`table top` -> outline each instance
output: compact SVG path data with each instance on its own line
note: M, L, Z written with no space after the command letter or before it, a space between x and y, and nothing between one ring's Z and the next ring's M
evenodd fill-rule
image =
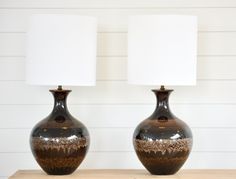
M72 174L70 175L64 175L60 176L50 175L45 174L43 171L39 170L20 170L10 177L9 179L50 179L85 179L103 179L101 178L110 179L163 179L236 179L236 169L234 170L199 170L195 169L189 170L181 170L177 173L174 175L153 175L149 174L146 170L131 170L127 169L123 170L114 169L105 169L99 170L101 169L98 169L94 170L78 170Z

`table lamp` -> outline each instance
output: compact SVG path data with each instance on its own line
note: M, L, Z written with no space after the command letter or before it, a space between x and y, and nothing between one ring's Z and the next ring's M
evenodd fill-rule
M36 14L31 17L27 37L26 72L26 81L28 84L39 85L58 86L58 88L50 90L54 98L54 107L51 113L34 127L31 133L30 140L30 144L32 152L37 162L46 173L52 175L62 175L69 174L76 170L85 157L89 147L89 134L86 127L69 113L66 102L67 96L71 91L62 88L63 85L68 86L94 86L96 81L96 52L97 26L96 19L92 17L88 17L73 15Z
M197 35L197 17L193 16L175 15L146 15L142 16L133 16L129 18L128 33L128 83L140 85L161 85L160 89L151 90L155 93L157 100L156 108L152 115L140 123L136 128L134 132L133 139L134 148L139 159L147 170L152 174L161 175L167 175L176 173L181 167L187 159L190 153L192 146L192 134L190 128L182 121L175 116L171 111L169 107L168 100L170 94L173 90L165 88L165 85L195 85L196 81Z

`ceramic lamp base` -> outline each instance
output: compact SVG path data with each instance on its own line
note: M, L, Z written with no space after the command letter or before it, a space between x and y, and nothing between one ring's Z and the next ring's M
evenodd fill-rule
M68 94L71 90L62 90L60 87L56 90L50 90L54 97L54 101L55 101L53 110L50 115L38 123L33 129L31 133L30 140L31 149L34 156L37 162L46 173L50 175L64 175L73 173L81 163L85 157L89 147L89 135L88 131L85 126L71 115L67 109L66 103L66 99Z
M157 100L157 105L156 109L152 115L148 118L139 124L135 130L133 137L133 142L136 153L139 159L144 166L151 174L158 175L168 175L176 173L180 169L187 159L190 153L192 146L192 134L190 128L182 121L173 115L169 109L168 100L169 94L174 90L165 90L163 87L159 90L152 90L156 94Z

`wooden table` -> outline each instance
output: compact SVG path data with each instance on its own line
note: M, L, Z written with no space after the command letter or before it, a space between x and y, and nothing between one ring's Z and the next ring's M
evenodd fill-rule
M104 179L158 179L236 179L236 169L234 170L180 170L177 174L173 175L165 176L159 176L151 175L145 170L78 170L72 174L71 175L57 176L48 175L43 172L39 170L20 170L10 177L9 179Z

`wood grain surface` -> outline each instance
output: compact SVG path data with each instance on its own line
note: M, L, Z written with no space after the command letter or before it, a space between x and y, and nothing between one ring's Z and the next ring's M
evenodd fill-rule
M105 170L79 170L71 175L58 176L54 176L48 175L43 172L39 170L20 170L18 171L12 176L8 179L50 179L68 179L72 178L85 179L96 179L98 178L111 179L152 179L156 178L161 179L235 179L236 177L236 170L182 170L178 172L178 173L174 175L162 176L157 176L149 174L146 170L109 170L103 169Z

